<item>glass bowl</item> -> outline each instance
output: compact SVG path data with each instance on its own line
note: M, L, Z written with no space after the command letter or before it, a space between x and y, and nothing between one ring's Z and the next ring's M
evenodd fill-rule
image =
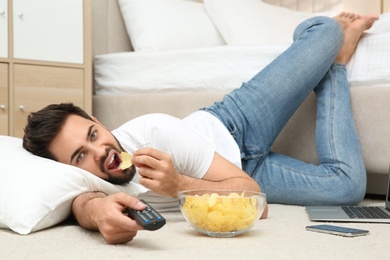
M188 191L182 191L178 193L178 197L180 209L185 219L195 230L212 237L231 237L239 235L249 230L260 218L266 206L266 194L259 192L248 191L210 190L190 190Z

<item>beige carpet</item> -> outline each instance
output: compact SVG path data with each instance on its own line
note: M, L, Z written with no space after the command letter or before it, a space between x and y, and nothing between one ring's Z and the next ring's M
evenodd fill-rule
M349 238L305 231L305 226L313 223L308 220L304 207L280 205L270 205L269 219L258 222L248 233L235 238L211 238L200 234L193 230L185 221L179 212L163 213L168 222L163 228L157 231L140 231L134 241L121 245L108 245L98 233L87 231L76 225L65 224L26 236L21 236L7 230L0 230L0 259L143 259L284 259L389 259L390 250L390 224L365 224L341 223L337 225L366 229L370 231L369 236ZM378 205L384 205L383 201L365 200L363 204Z

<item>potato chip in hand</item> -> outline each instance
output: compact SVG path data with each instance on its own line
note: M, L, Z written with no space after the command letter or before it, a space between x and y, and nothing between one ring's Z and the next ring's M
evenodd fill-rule
M121 152L122 164L121 162L120 169L123 170L124 170L132 166L132 161L131 163L132 155L130 154L125 152Z

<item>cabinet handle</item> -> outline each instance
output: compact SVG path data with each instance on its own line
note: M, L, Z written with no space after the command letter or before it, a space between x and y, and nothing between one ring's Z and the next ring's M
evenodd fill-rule
M24 13L23 15L23 13L20 13L18 14L19 18L23 18Z
M5 14L5 10L1 10L0 13L0 15L4 16Z
M0 109L4 111L5 111L5 105L0 105Z
M20 105L19 108L21 111L24 111L24 106L22 105Z

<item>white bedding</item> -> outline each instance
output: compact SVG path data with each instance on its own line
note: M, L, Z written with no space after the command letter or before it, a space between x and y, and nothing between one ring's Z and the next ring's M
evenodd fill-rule
M95 73L96 87L96 95L115 94L148 91L193 90L230 90L239 87L242 82L249 79L264 67L278 55L287 48L287 45L279 45L275 46L243 47L225 46L196 49L159 52L139 52L117 53L97 56L95 59Z
M96 56L94 65L95 67L96 95L114 95L126 93L135 93L155 91L182 91L231 90L241 86L242 82L247 81L287 48L286 44L281 45L239 46L222 46L183 50L148 52L136 52L105 54ZM390 86L390 15L382 15L380 21L361 40L354 55L348 65L348 77L351 87L358 86Z
M381 17L361 40L358 45L355 53L348 64L348 78L351 86L390 86L390 13L381 14Z

